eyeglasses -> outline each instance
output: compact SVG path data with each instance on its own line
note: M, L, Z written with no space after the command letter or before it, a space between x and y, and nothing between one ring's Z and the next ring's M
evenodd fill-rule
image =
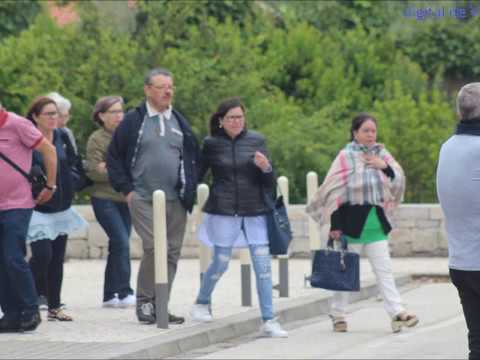
M122 114L125 112L122 110L109 110L107 111L106 112L106 113L114 115Z
M233 115L229 116L225 116L223 120L226 122L227 122L231 123L235 121L240 122L244 120L244 115Z
M176 90L175 86L165 85L159 86L151 84L149 84L149 86L155 88L157 90L162 91L162 92L167 90L174 91Z
M51 118L56 117L59 115L58 112L47 112L45 113L41 113L40 116L51 117Z

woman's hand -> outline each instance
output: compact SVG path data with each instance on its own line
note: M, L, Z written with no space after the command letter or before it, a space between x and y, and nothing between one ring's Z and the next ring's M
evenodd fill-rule
M365 162L367 166L372 167L376 169L382 170L387 168L387 163L382 159L379 156L366 154L364 156Z
M96 168L98 172L103 173L107 173L106 163L105 162L102 162L98 163L98 164Z
M263 173L264 172L268 172L271 168L271 167L270 163L268 159L265 155L258 151L256 151L254 155L254 161L255 165L261 169Z

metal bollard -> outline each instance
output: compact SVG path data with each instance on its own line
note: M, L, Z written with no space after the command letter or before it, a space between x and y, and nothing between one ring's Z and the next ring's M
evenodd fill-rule
M153 195L153 221L154 243L155 282L155 297L156 313L157 327L159 328L168 329L168 301L169 297L168 278L167 255L166 217L166 206L165 193L161 190L156 190Z
M242 306L252 306L251 273L251 269L250 254L248 249L239 249L240 256L241 270L241 302Z
M278 288L280 297L289 297L289 284L288 261L289 257L287 253L287 255L278 255L279 265L279 283ZM280 176L277 181L279 191L277 191L278 194L282 194L286 208L289 204L289 197L288 178L284 176Z
M209 189L208 185L204 184L200 184L197 189L197 193L198 201L197 208L196 221L197 227L200 225L203 219L203 214L202 209L209 196ZM200 273L200 281L202 281L204 274L207 270L211 260L212 254L211 250L203 244L199 243L199 251Z

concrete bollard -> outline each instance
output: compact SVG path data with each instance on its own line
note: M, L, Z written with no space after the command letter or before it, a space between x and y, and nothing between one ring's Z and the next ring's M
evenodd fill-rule
M309 216L308 219L309 238L310 250L312 253L316 250L321 249L321 242L319 234L318 224ZM316 172L310 171L307 175L307 204L311 202L318 188L318 176Z
M197 196L198 200L197 209L196 220L197 228L202 223L203 219L203 214L202 209L209 196L209 189L208 185L204 184L200 184L197 189ZM204 273L206 272L210 263L212 255L212 251L205 245L199 242L198 251L199 251L200 273L200 281L202 281Z
M251 270L251 266L249 249L240 249L239 252L240 256L241 270L241 302L242 306L252 306L252 299Z
M313 260L316 250L321 248L321 242L319 234L319 229L317 223L308 215L308 223L309 245L311 258L311 262L313 265ZM312 200L314 195L318 188L318 176L315 171L308 172L306 177L307 193L307 205ZM306 288L310 280L311 274L304 274L304 285Z
M289 258L288 254L286 255L278 255L279 265L279 283L278 288L280 297L289 297L289 285L288 262ZM277 181L278 189L277 194L281 194L284 200L285 206L288 207L289 203L289 193L288 178L284 176L280 176Z
M159 328L168 329L168 301L169 297L168 278L167 255L166 216L166 206L165 193L161 190L156 190L153 195L153 221L154 243L155 282L155 297L156 313L157 327Z

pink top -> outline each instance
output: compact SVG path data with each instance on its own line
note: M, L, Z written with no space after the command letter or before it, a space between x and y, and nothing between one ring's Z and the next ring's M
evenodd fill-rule
M39 130L28 120L13 113L0 110L0 151L14 162L27 173L30 171L32 160L32 150L42 141L43 136ZM18 172L2 159L0 157L0 211L14 209L26 209L33 208L35 204L32 197L30 184L25 177Z

